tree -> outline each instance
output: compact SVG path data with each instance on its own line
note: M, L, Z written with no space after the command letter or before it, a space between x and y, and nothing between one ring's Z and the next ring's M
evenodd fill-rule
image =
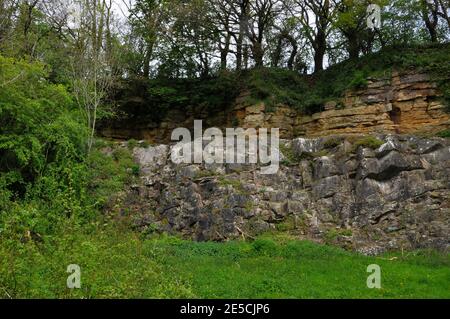
M165 26L164 34L161 38L161 42L158 59L160 63L158 74L167 77L207 77L210 73L212 65L212 60L217 52L216 45L219 41L220 37L218 29L214 22L213 12L210 9L209 2L205 0L194 0L187 2L181 2L173 3L169 21Z
M420 0L420 8L423 20L427 29L429 33L431 42L438 42L438 38L437 29L439 17L438 13L439 7L437 0Z
M295 0L296 7L292 9L302 26L305 37L307 38L314 52L314 73L323 70L323 64L327 46L327 39L332 29L332 22L337 13L337 7L332 0Z
M214 19L214 23L216 26L218 34L218 40L217 47L220 53L220 70L226 70L228 60L228 56L231 50L231 42L233 35L233 22L232 15L233 11L231 7L229 2L221 0L209 0L210 7L212 11Z
M106 43L110 41L108 33L104 31L110 27L105 24L112 19L107 16L111 14L107 0L82 0L78 2L80 15L76 32L77 36L75 50L72 63L73 80L72 84L75 97L77 102L81 109L83 109L90 132L90 136L88 140L88 151L92 148L99 112L113 84L114 78L112 63L109 52L105 51Z
M236 70L238 71L242 70L244 63L245 58L247 49L245 45L244 46L245 38L246 28L249 22L250 0L223 0L227 3L227 7L230 11L230 20L232 24L232 30L231 35L234 41L235 49L234 53L236 57Z
M440 10L438 13L438 15L444 19L447 23L449 30L450 28L450 16L449 12L450 6L450 1L448 0L437 0L436 2L439 6Z
M250 49L256 66L259 67L263 66L263 61L266 48L265 47L264 40L274 23L275 19L280 12L279 1L277 0L256 0L250 2L250 11L249 17L245 26L245 33L251 44Z
M15 196L22 196L27 190L27 186L50 170L53 163L57 163L59 167L69 168L61 164L82 158L86 148L85 142L86 134L86 129L74 107L72 98L63 85L49 83L47 79L48 73L44 64L37 62L28 62L22 59L6 58L0 55L0 199L3 186Z
M290 70L296 69L300 61L299 50L305 46L297 29L296 19L290 15L285 6L283 6L284 9L282 13L277 19L273 26L273 32L271 32L269 41L273 47L271 55L271 65L274 67L283 67L283 65Z
M143 41L143 52L140 53L143 57L142 64L142 74L144 78L149 78L150 74L150 66L151 62L154 57L154 52L163 32L164 32L166 24L168 20L168 12L171 2L166 0L137 0L134 6L128 8L130 13L129 23L131 24L133 34L137 35Z
M19 7L19 0L0 0L0 47L5 46L7 41L11 41L11 36L13 32L14 23L14 19L18 11Z
M338 3L338 12L335 21L333 21L334 25L344 37L344 42L349 58L353 59L358 58L361 52L370 50L375 37L375 32L371 30L367 27L367 8L369 4L373 4L373 1L359 0L343 0ZM381 1L379 1L375 4L381 5Z

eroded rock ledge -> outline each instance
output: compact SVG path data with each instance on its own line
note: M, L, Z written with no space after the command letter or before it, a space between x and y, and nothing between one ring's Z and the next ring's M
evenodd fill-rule
M449 246L450 188L450 141L438 138L427 139L403 135L378 135L374 137L326 137L311 139L300 138L282 142L283 162L277 175L261 175L257 165L229 164L208 166L202 165L175 165L170 160L170 146L166 145L134 149L134 155L141 168L141 183L135 185L129 190L125 203L136 228L146 232L167 232L198 240L214 240L219 241L237 238L251 238L267 231L277 231L288 232L295 236L336 244L368 254L375 254L390 249L430 247L447 250Z
M100 133L107 137L122 139L143 139L155 143L169 143L172 131L178 127L192 128L195 119L204 119L204 127L215 127L224 128L237 126L247 128L279 128L282 137L290 139L300 136L311 137L340 134L362 134L381 133L414 134L425 132L430 133L438 132L450 128L450 114L447 110L441 93L428 74L417 71L395 72L382 78L367 78L367 87L357 90L348 90L342 98L327 102L323 107L324 111L313 114L309 116L301 113L292 108L282 105L268 109L264 103L254 104L249 104L249 93L243 92L237 99L232 107L228 109L218 110L212 113L200 108L188 108L184 110L171 109L163 120L159 123L150 123L146 122L134 123L121 122L102 129Z
M355 91L348 91L343 99L336 102L331 102L324 107L328 110L308 117L297 118L297 124L302 133L308 136L312 136L336 134L361 134L377 132L390 132L408 134L423 132L437 132L450 127L450 116L445 110L445 106L441 98L441 94L428 75L414 71L400 74L396 72L384 79L368 79L367 88Z

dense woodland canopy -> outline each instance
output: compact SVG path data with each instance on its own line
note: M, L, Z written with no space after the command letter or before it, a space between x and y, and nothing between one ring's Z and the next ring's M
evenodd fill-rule
M450 36L449 0L443 0L257 0L194 0L190 1L172 0L116 0L117 6L110 0L0 0L0 48L3 55L27 58L44 62L52 67L52 81L69 81L71 72L94 72L99 77L109 76L128 77L138 75L146 78L153 77L205 77L217 74L221 70L240 70L260 66L280 67L303 72L317 72L326 66L373 52L387 46L447 41ZM382 27L378 29L367 29L367 7L371 2L382 6Z
M112 114L113 102L130 100L130 95L139 95L160 115L165 109L185 103L188 95L190 102L223 107L239 88L232 83L253 81L241 79L247 70L267 68L292 72L286 82L290 84L299 82L292 78L293 74L318 74L322 70L343 61L351 61L383 49L446 42L450 37L449 0L191 0L0 0L0 52L2 56L44 64L48 74L47 78L50 82L66 85L85 115L92 137L99 119ZM368 7L371 3L382 7L380 28L368 28ZM320 104L319 93L314 92L315 97L302 97L314 103L298 101L298 92L292 92L282 101L289 105ZM132 107L128 105L123 112L128 113ZM200 87L196 86L195 80L200 80Z

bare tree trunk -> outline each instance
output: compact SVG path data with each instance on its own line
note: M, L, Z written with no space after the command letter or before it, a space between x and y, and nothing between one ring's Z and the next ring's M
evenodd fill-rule
M114 68L107 42L112 39L107 38L111 36L108 32L109 26L104 24L110 23L108 16L110 12L105 2L109 0L84 0L80 5L80 24L77 28L78 37L75 39L76 47L75 57L72 63L73 77L73 85L74 95L80 108L84 110L89 131L89 137L87 143L89 153L93 146L99 110L112 85Z
M223 71L227 69L227 58L230 50L231 40L231 36L230 32L227 32L227 34L225 38L225 42L223 48L219 42L220 58L220 69Z
M254 42L252 46L252 52L253 58L255 62L255 66L257 67L261 67L263 66L263 62L264 52L262 46L262 44L258 42Z
M323 70L323 66L324 58L326 51L326 38L324 33L322 30L318 30L315 46L314 55L314 66L315 64L314 71L315 73L320 71Z
M427 0L421 0L422 10L422 16L425 23L427 29L430 35L430 40L434 43L438 42L437 32L438 16L438 8L432 6L434 5L429 3L428 4ZM431 19L430 17L431 14Z
M247 22L244 22L244 17L241 17L241 19L239 27L239 32L236 43L236 70L238 71L242 70L243 52L244 29L244 24Z
M358 58L361 50L361 45L359 39L358 41L357 31L353 30L349 30L351 31L345 33L348 43L348 47L347 49L349 56L350 59L354 59Z
M272 67L278 67L280 63L282 51L283 38L281 34L278 37L277 41L277 45L272 56L272 60L271 63Z
M147 79L150 77L150 64L153 54L153 43L148 43L146 51L144 56L143 67L143 77Z

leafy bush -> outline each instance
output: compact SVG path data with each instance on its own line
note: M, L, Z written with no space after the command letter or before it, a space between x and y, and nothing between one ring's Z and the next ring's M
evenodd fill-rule
M275 242L273 240L265 238L257 238L252 244L253 248L258 254L265 255L270 255L275 254L277 250L277 246Z
M342 139L338 138L328 138L324 143L324 147L327 149L332 149L342 144Z
M86 153L86 145L87 131L81 114L75 107L69 94L63 86L49 83L46 79L47 73L45 66L39 63L32 63L0 56L0 229L12 235L39 234L55 231L61 219L77 215L89 215L89 210L82 208L82 202L85 192L84 183L86 175L84 160Z
M134 162L130 150L126 148L119 147L114 149L110 155L104 153L100 150L94 150L87 159L88 178L87 189L90 200L90 205L94 205L95 208L102 209L108 204L113 196L124 189L126 184L130 184L135 176L139 175L140 169Z
M166 115L169 110L177 109L183 111L190 108L195 109L205 110L209 112L219 111L231 106L240 91L240 84L237 74L227 72L223 72L216 76L205 79L186 79L160 78L147 80L139 79L132 79L125 81L115 97L119 106L120 119L131 119L135 121L149 121L147 120L159 121Z
M124 184L132 180L133 174L139 175L139 168L134 164L130 151L125 148L116 148L110 157L95 148L89 156L86 151L87 131L82 115L74 106L70 95L64 87L46 82L46 68L38 63L31 63L0 57L0 184L0 234L21 240L31 236L43 237L47 234L56 234L68 219L77 224L86 224L98 217L98 210L102 208L110 201L112 196L124 188Z
M249 90L253 101L263 101L271 106L279 104L283 104L299 110L305 114L312 114L323 110L325 102L342 98L345 91L349 89L358 89L366 87L368 78L389 78L394 70L408 70L412 68L430 74L442 92L444 101L450 109L450 86L449 82L450 68L450 44L440 44L436 45L399 47L387 47L376 53L369 54L358 59L344 61L316 74L306 76L293 71L268 68L251 70L244 74L242 78L243 85Z
M365 73L361 71L358 71L354 73L354 76L349 85L351 88L360 89L366 87L368 82L367 81L367 77Z
M129 150L133 150L135 148L139 146L138 140L137 142L135 139L130 139L129 141L128 139L127 146Z
M78 118L82 118L74 107L70 96L63 86L48 83L45 79L47 74L43 65L36 63L31 63L0 57L0 171L3 188L7 188L13 195L23 197L25 194L27 185L46 175L49 171L54 174L57 166L68 167L69 163L82 161L85 152L86 129Z

